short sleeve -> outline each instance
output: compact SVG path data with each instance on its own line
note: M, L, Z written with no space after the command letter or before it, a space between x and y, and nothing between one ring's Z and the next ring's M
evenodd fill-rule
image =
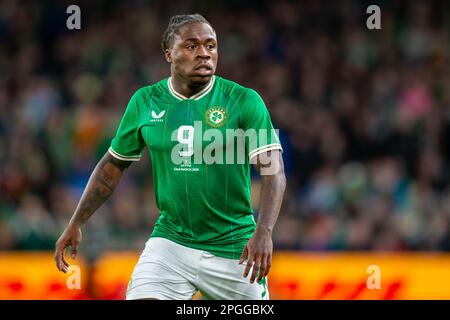
M244 131L244 135L248 137L248 142L247 147L249 159L251 159L255 156L264 152L275 150L282 150L278 135L271 121L270 115L262 99L258 93L251 89L248 90L241 106L241 126Z
M139 131L139 125L138 121L139 117L139 104L141 100L142 88L133 95L128 104L117 131L108 150L112 156L121 160L130 161L139 161L141 158L141 153L145 146L145 143Z

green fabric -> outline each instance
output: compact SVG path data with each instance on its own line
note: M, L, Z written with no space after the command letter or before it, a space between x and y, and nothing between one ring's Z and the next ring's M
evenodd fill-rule
M140 89L134 94L129 103L110 148L111 153L117 157L134 161L139 159L145 146L148 148L152 164L156 202L161 214L154 227L151 237L163 237L188 247L207 251L218 256L235 259L239 259L245 245L254 232L255 226L250 196L250 168L249 155L253 156L255 150L261 152L266 150L281 149L278 137L274 132L269 114L261 98L255 91L219 77L216 75L209 90L194 99L182 98L171 89L170 78ZM239 129L255 129L256 134L243 135L245 140L243 161L236 163L239 147L236 143L240 138L232 133ZM217 156L223 163L213 163L204 160L202 156L203 152ZM211 134L210 141L202 137L208 130ZM210 147L211 140L217 142L215 148ZM172 155L178 155L177 160L172 162ZM226 160L235 160L233 164L227 164ZM232 155L226 155L228 151L233 151Z

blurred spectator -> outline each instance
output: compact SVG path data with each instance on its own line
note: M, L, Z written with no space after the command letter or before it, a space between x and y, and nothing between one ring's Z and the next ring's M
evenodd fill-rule
M205 2L157 1L147 4L142 1L81 1L82 30L68 31L65 25L67 2L2 1L0 8L0 250L52 249L56 238L71 216L94 166L107 149L128 101L136 89L170 75L160 47L160 41L170 15L183 12L201 12L214 26L218 34L220 55L218 74L259 91L271 113L283 144L288 186L274 237L275 246L280 249L307 250L450 250L450 188L449 183L450 135L450 4L443 0L411 2L397 1L382 4L382 29L370 31L366 27L364 1L227 1ZM151 182L151 164L147 156L127 170L118 190L87 224L82 245L89 259L108 249L136 249L143 246L158 215ZM259 183L255 175L252 200L257 214Z

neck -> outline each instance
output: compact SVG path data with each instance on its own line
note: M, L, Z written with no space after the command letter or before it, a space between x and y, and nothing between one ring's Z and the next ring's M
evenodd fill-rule
M173 89L178 93L182 95L187 98L189 98L194 95L206 88L209 84L212 79L212 77L207 83L200 85L190 85L184 82L175 75L171 75L171 81Z

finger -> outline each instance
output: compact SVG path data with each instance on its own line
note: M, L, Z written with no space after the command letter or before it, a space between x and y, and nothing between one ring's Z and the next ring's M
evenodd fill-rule
M67 265L67 263L64 259L63 252L64 254L64 248L60 246L62 245L57 245L55 251L55 260L57 267L59 271L64 271L65 262Z
M61 270L62 272L67 273L68 271L68 266L67 266L63 264Z
M65 245L63 248L58 250L58 256L59 266L59 270L67 274L68 268L70 265L66 260L64 255L66 247Z
M259 273L257 277L256 282L258 283L263 279L266 274L267 262L267 255L263 255L261 259L261 264L259 269Z
M253 255L250 254L249 258L248 258L246 266L243 274L243 275L245 279L248 275L253 265L254 259Z
M67 273L68 269L68 264L64 257L63 253L61 253L58 260L58 269L63 272L66 273Z
M60 263L59 259L55 254L54 261L55 259L55 263L56 265L58 270L61 271Z
M54 257L55 263L59 271L61 271L60 265L59 252L58 248L56 248L55 251Z
M73 241L71 247L71 257L72 259L76 259L76 258L78 251L78 244L80 243Z
M256 277L260 270L260 263L261 259L259 255L255 260L253 267L252 273L250 279L250 283L254 283Z
M245 247L240 258L239 263L240 264L242 264L244 262L248 255L248 250L246 245Z
M58 270L63 272L66 273L67 273L68 269L68 264L65 260L62 252L60 252L55 258L56 263Z
M65 258L64 251L66 250L63 250L60 255L62 263L62 266L68 268L70 265Z
M268 275L271 267L272 256L270 253L267 258L266 272L265 275L266 276Z

